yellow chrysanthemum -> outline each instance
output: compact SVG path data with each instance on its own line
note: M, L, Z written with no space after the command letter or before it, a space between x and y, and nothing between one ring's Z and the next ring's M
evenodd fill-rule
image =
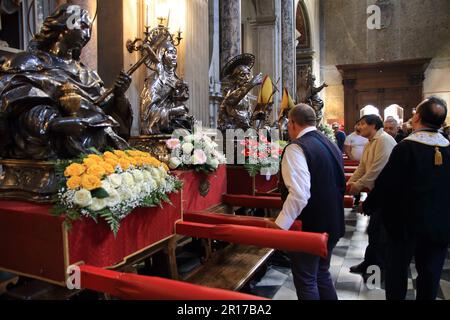
M106 173L107 174L113 174L115 171L115 166L113 166L110 164L105 162L102 166Z
M130 168L131 166L131 162L124 158L120 158L122 159L119 159L119 164L122 169L122 170L126 170Z
M168 164L162 163L162 165L165 171L168 172L169 171L169 167L166 165Z
M99 161L95 159L91 158L85 158L84 160L83 158L83 162L86 167L89 168L93 166L94 166L98 165Z
M96 165L89 167L87 170L87 174L95 176L101 178L106 173L104 168L100 165Z
M81 178L81 186L85 189L89 190L89 191L100 188L102 184L101 183L101 179L96 176L88 174L84 174Z
M124 158L127 157L126 153L124 151L118 150L114 150L114 154L120 158Z
M78 189L81 185L81 177L77 176L72 176L67 182L66 184L69 189L72 190Z
M140 156L141 152L137 150L129 150L125 152L130 156L135 157L136 157Z
M85 167L82 165L77 163L73 163L66 168L64 174L66 177L81 176L85 171Z

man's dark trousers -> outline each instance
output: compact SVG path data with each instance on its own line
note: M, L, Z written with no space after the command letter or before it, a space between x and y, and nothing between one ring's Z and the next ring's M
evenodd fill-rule
M330 267L330 262L333 250L336 245L335 241L328 243L328 255L326 259L316 256L304 253L293 252L289 252L289 256L291 261L291 266L294 282L299 300L338 300L329 269Z
M442 269L446 258L448 245L434 243L423 239L409 240L401 240L393 239L389 237L388 244L386 264L386 278L385 282L386 290L386 300L404 300L406 296L408 281L408 271L413 254L415 258L415 264L418 274L416 285L417 295L416 300L432 300L436 299L439 286Z

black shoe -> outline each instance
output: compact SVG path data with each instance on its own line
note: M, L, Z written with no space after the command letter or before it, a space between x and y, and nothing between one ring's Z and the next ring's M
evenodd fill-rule
M351 267L350 268L350 272L354 273L358 273L362 274L366 273L367 268L367 264L366 266L365 261L364 261L359 264Z

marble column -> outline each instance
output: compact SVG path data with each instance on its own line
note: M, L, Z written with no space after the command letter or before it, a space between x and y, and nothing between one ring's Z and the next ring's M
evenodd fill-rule
M228 60L236 55L241 54L241 0L220 0L221 34L221 66L223 67Z
M294 7L294 0L286 0L281 2L281 19L282 41L282 86L287 88L291 96L295 98L295 71L296 67L295 58L295 40L294 42L295 34Z

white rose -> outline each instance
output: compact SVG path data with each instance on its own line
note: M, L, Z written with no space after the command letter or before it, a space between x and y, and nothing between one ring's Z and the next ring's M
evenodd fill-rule
M130 173L126 172L121 174L122 178L123 184L128 187L132 187L135 184L133 176Z
M183 138L183 142L192 142L194 139L193 135L188 135Z
M142 172L144 179L144 181L150 181L148 180L153 179L151 173L149 171L145 170L142 171Z
M131 188L131 192L132 192L134 198L137 198L141 192L142 190L142 185L139 183L137 184Z
M219 160L215 159L211 159L209 162L209 163L211 166L212 167L215 169L217 169L219 165Z
M181 161L180 159L176 157L172 157L169 161L169 166L171 169L175 169L179 167L181 165Z
M108 176L108 180L111 185L113 188L117 188L121 186L122 182L122 176L118 174L112 174Z
M109 182L107 182L109 181L105 179L105 180L100 181L102 182L102 186L101 187L106 190L108 190L112 189L111 183Z
M97 198L94 197L90 206L89 205L89 209L93 210L94 211L99 211L105 208L106 207L106 203L105 199L101 199Z
M162 178L159 182L159 187L165 189L167 184L165 180L163 179Z
M119 190L119 194L122 201L125 201L131 198L132 198L133 195L130 189L128 188L121 188L121 190Z
M157 181L156 183L155 179L151 178L153 179L151 179L146 183L150 186L150 190L152 191L157 188Z
M189 155L190 155L194 148L193 144L191 143L185 143L184 145L183 143L182 149L184 154Z
M161 166L157 169L160 171L160 177L163 178L167 177L168 174L165 169Z
M107 190L109 197L105 199L106 205L109 207L113 207L117 205L121 202L121 198L117 190L111 189L109 190Z
M160 171L156 168L152 167L154 168L151 168L151 172L153 179L157 179L156 180L160 179Z
M85 189L81 189L81 190L76 191L74 195L74 203L78 206L82 208L86 207L91 205L92 201L92 197L90 191L89 191Z
M133 177L135 182L138 183L142 182L144 180L144 176L141 170L133 170L132 173Z

